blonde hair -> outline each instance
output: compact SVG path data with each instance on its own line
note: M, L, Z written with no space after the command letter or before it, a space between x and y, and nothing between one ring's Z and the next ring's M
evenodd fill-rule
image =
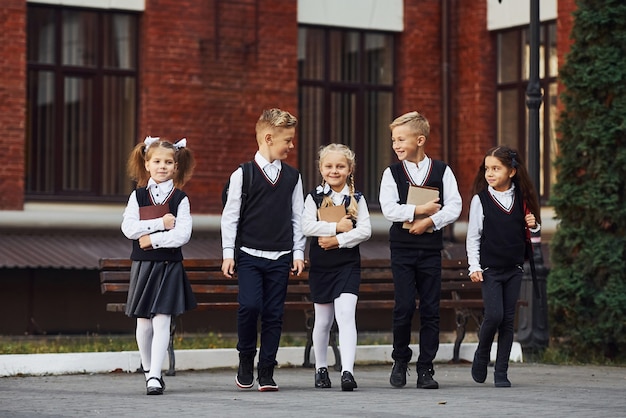
M349 189L350 203L347 208L347 214L354 219L357 219L358 209L357 202L355 196L354 173L356 162L355 153L347 146L342 144L333 143L320 147L318 155L318 166L321 170L324 158L330 153L335 152L342 154L347 160L351 173L346 182ZM320 207L327 207L335 205L329 195L325 195L321 203ZM322 188L326 185L325 181L322 177Z
M297 126L298 122L297 118L287 111L276 108L272 108L263 111L256 124L256 132L259 133L262 129L285 128L294 128Z
M195 166L195 162L192 151L186 147L176 148L171 142L164 140L158 140L148 145L143 142L136 145L130 153L127 164L127 171L130 179L136 182L138 187L142 187L146 186L150 177L150 173L145 169L145 162L149 161L153 152L158 148L163 148L172 151L177 166L173 180L176 188L182 188L187 181L191 178Z
M416 135L423 135L427 139L429 138L430 130L430 125L427 119L421 114L416 111L412 111L404 114L396 118L390 125L390 130L392 130L396 127L403 125L407 125Z

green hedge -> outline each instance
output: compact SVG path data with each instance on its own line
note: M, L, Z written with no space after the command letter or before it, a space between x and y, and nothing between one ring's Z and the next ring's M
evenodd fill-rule
M551 336L558 347L579 360L596 360L600 358L622 360L626 357L626 95L626 3L622 0L605 0L601 1L579 0L572 35L574 43L560 72L560 80L565 88L562 98L564 107L559 124L559 151L555 164L558 173L551 200L560 223L550 247L552 267L548 279L548 287Z

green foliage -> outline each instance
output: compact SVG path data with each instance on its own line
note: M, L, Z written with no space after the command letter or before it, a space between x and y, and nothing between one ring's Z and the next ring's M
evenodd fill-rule
M564 108L559 125L559 154L555 162L558 173L551 200L560 223L551 245L552 268L548 278L549 311L552 335L562 351L577 361L603 356L610 359L626 358L626 132L626 4L621 0L579 0L572 35L574 43L559 76L566 90L562 96Z

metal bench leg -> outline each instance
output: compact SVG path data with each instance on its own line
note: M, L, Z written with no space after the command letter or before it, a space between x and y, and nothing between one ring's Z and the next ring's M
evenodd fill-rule
M176 326L176 317L172 315L170 326L170 338L168 348L169 368L164 375L169 376L175 376L176 373L175 368L174 340Z
M329 342L332 348L334 354L335 360L335 364L333 367L335 371L341 371L342 369L341 356L337 345L338 337L338 326L336 322L334 322L331 328Z
M452 363L460 363L460 347L466 333L467 318L468 314L464 310L460 310L456 310L456 323L457 327L456 332L456 337L454 345Z
M313 368L314 364L310 360L311 351L313 344L312 340L312 336L314 324L314 311L308 309L305 313L305 325L307 332L307 339L305 348L304 353L304 361L302 366L306 368Z

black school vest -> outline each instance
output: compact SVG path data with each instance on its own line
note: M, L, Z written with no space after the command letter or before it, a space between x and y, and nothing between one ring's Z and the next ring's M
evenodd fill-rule
M358 245L352 248L339 248L327 251L321 248L318 243L318 237L313 237L309 249L309 257L311 261L310 271L314 272L318 271L322 272L335 271L351 266L356 267L360 267L360 251ZM323 199L323 194L314 190L309 193L315 202L319 209ZM355 193L355 197L357 204L360 199L361 193ZM343 203L346 208L350 205L350 201L348 200Z
M523 265L525 256L525 224L523 207L519 194L515 193L513 205L509 212L496 202L494 197L485 189L478 194L482 204L484 217L483 224L483 230L480 243L480 264L483 269L490 267L497 268L508 268Z
M182 261L183 257L181 248L163 248L148 250L144 250L140 248L138 240L133 240L133 249L131 255L131 260L140 261ZM182 190L176 189L168 202L169 206L169 211L172 215L177 216L177 210L180 203L187 195ZM140 207L144 206L148 206L152 204L146 187L135 189L138 204Z
M408 229L402 229L403 222L394 222L390 228L390 248L405 248L428 249L439 250L443 249L443 235L442 230L416 235L409 234ZM447 166L443 161L431 159L430 172L426 175L424 183L420 186L436 187L439 191L440 201L442 208L445 203L443 198L444 194L443 176ZM410 183L410 179L404 169L403 162L393 164L389 167L396 183L400 199L398 203L402 204L406 204L406 200Z
M299 178L299 172L294 168L283 163L277 182L273 184L267 179L262 169L255 163L253 169L257 170L254 175L244 211L239 222L239 226L241 234L241 246L259 250L274 251L291 251L293 247L292 204L292 194Z

